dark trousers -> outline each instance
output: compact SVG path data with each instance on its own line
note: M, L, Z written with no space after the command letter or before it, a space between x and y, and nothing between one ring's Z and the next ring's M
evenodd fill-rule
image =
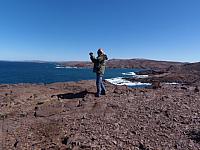
M97 91L97 95L101 95L101 93L105 93L106 90L102 80L103 79L102 75L98 74L96 74L96 83Z

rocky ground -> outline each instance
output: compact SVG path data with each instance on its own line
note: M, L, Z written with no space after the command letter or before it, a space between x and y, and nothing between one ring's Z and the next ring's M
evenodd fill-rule
M150 62L145 60L142 64L138 60L138 65L143 65L147 70L137 73L140 74L148 74L150 77L141 79L130 78L127 80L153 83L151 87L136 89L123 86L117 86L106 82L107 91L107 95L99 98L95 98L95 81L86 81L62 83L44 84L4 84L0 85L0 103L1 107L0 116L0 149L4 150L17 149L35 149L45 150L49 149L66 150L90 149L99 150L119 149L136 150L200 150L200 67L200 63L187 64L183 63ZM130 67L131 62L125 60L127 67ZM179 84L170 85L170 82L175 82ZM149 69L148 65L155 69Z
M118 149L137 150L200 150L200 92L199 94L200 85L187 85L183 84L173 85L169 85L161 83L159 88L154 89L150 88L137 89L129 88L125 86L118 86L112 85L106 82L107 91L107 95L99 98L95 98L95 81L81 81L79 82L58 83L43 85L45 84L28 84L6 85L0 85L0 103L1 107L0 116L0 137L1 142L0 149L4 150L17 149L44 150L51 149L59 150L82 149L107 150L111 149L116 150Z

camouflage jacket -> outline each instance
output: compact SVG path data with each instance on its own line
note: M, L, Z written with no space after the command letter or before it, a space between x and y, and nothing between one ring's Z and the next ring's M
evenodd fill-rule
M90 58L93 63L94 63L93 72L97 73L98 74L103 75L105 71L106 60L108 60L107 55L103 54L102 54L96 58L95 57L93 54Z

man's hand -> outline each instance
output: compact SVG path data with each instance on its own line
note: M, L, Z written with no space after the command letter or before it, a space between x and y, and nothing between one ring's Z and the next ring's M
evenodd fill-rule
M89 55L92 56L93 54L94 53L90 52Z

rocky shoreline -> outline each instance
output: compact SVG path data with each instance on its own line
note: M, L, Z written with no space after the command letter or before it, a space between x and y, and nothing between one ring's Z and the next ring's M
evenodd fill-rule
M125 78L125 79L133 82L152 83L154 87L155 84L159 85L161 83L168 83L181 84L194 85L199 86L200 84L200 63L190 63L192 64L187 64L171 66L169 68L156 70L150 69L145 70L135 73L138 75L146 75L149 77L145 78L133 78L135 77L129 78Z
M200 96L199 63L187 64L170 67L156 71L141 72L138 74L148 74L149 78L139 79L136 81L156 83L152 87L135 89L130 87L113 85L105 81L107 89L107 94L98 98L95 97L95 81L91 80L87 81L46 84L0 84L0 102L1 106L0 117L0 127L1 142L0 149L17 149L64 150L93 149L98 150L107 149L148 150L161 150L165 149L174 150L200 150ZM177 82L180 84L165 84L168 82ZM137 80L128 78L130 80Z

